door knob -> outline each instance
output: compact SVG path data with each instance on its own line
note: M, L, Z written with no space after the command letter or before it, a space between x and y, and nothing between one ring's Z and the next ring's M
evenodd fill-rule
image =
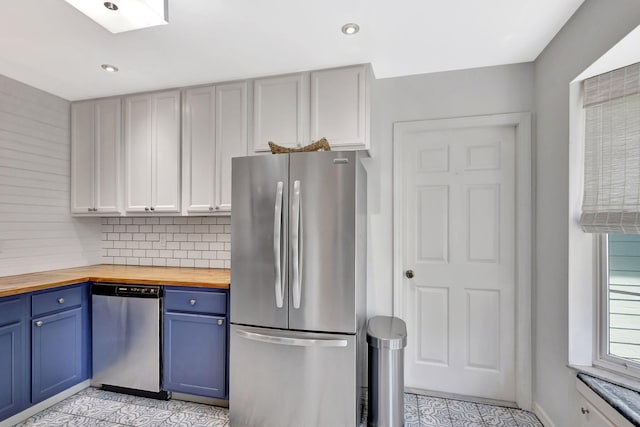
M36 323L35 321L35 325L38 327L41 327L43 325L43 321L38 321Z
M410 279L414 277L414 273L413 270L408 270L405 272L405 276Z

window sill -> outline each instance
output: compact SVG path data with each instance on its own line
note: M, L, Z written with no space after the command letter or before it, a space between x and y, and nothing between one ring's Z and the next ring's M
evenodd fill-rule
M578 391L593 404L604 414L609 413L609 415L604 415L604 417L613 422L614 425L635 426L640 426L640 393L608 382L604 380L582 373L578 373L577 382ZM602 403L598 404L598 397ZM589 395L594 396L589 399Z
M633 390L640 393L640 380L638 380L597 367L580 365L569 364L568 367L578 372L581 372L613 384Z

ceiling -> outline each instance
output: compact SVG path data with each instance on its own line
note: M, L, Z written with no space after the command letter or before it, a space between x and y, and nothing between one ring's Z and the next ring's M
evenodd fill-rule
M5 4L0 15L0 73L69 100L73 100L254 77L359 63L372 63L375 75L379 78L533 61L584 0L271 0L168 0L169 25L117 34L112 34L62 0L14 0ZM346 36L339 31L342 25L349 22L357 22L362 30L356 35ZM120 68L119 73L107 73L99 67L106 62Z

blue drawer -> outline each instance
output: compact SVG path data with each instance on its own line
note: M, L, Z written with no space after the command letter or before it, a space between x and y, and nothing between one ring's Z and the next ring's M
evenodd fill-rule
M165 292L165 303L166 311L173 311L197 313L226 314L226 293L222 292L212 292L193 290L179 290L167 289Z
M75 287L71 288L62 288L49 291L45 293L37 294L32 296L32 315L33 317L52 312L69 309L75 307L80 306L82 302L82 287Z
M23 298L23 296L16 297L10 297L0 298L0 326L18 322L22 320L25 315L25 308Z

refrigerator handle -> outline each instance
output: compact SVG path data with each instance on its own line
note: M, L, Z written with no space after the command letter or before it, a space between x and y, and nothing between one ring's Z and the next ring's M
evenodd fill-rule
M282 181L278 181L276 191L276 196L274 218L274 233L273 244L275 268L275 290L276 308L282 308L284 303L284 282L282 274L281 231L282 233L282 214L283 194L284 184Z
M301 298L301 243L301 229L300 225L301 221L301 184L299 180L295 180L293 188L293 198L291 206L291 219L290 242L292 250L292 263L293 299L293 308L298 309L300 308Z
M348 343L347 340L341 339L307 339L287 337L250 332L239 329L235 331L239 336L249 340L281 345L309 347L347 347Z

